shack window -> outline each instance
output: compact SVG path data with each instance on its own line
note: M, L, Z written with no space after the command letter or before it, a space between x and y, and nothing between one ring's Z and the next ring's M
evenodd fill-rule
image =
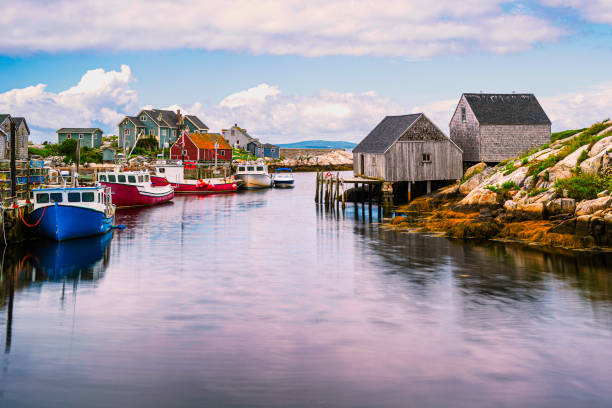
M92 192L83 192L82 195L82 201L85 202L94 202L94 193Z
M277 150L274 148L272 148L271 151L273 153Z
M40 193L36 195L36 202L39 203L48 203L49 201L49 194L47 193Z
M104 175L100 175L99 178L100 181L106 181L106 176Z
M461 107L461 118L462 122L466 122L466 109L465 107Z
M257 169L257 171L263 171L263 167L262 166L258 166Z
M68 202L80 202L81 200L81 194L78 192L69 192L68 195Z
M371 159L371 162L373 166L376 166L376 158L374 155Z
M431 162L431 154L429 153L423 153L422 157L422 161L425 162Z
M225 156L225 151L223 150L221 150L220 153L221 156Z
M253 166L249 166L248 168L247 166L247 171L254 171L254 167Z
M127 182L126 181L126 179L125 175L118 175L118 182L123 183Z
M108 181L111 182L116 182L116 178L115 175L111 174L112 175L108 175Z
M51 202L55 202L59 203L63 202L63 200L62 193L52 193L51 192L50 197Z

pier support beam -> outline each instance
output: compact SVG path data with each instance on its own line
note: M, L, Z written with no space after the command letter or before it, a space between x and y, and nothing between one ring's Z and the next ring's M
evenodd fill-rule
M431 182L429 179L426 183L428 184L426 184L427 188L427 194L430 194L431 192Z

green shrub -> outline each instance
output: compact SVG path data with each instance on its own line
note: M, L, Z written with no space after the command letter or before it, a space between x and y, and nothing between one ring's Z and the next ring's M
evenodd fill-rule
M502 193L502 190L500 189L495 185L489 185L484 188L487 189L496 193Z
M585 130L586 130L586 128L584 129L572 130L568 130L560 132L552 133L551 137L551 141L555 141L567 138Z
M514 181L507 181L502 184L501 189L504 191L514 190L518 190L519 188Z
M535 189L529 192L529 196L532 197L534 197L542 193L543 192L547 191L547 188L538 188L540 189Z
M528 164L528 160L527 158L523 158L521 162L521 165L524 166Z
M567 190L568 197L578 200L592 199L596 198L598 193L604 190L612 190L612 176L608 175L600 175L588 173L580 173L571 178L559 180L555 183L555 187L557 194L562 195L564 190Z

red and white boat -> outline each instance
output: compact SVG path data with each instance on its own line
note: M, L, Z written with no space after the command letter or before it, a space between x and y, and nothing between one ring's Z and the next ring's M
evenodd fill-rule
M148 171L116 171L102 172L98 173L98 184L110 187L112 195L112 203L118 207L126 207L145 206L159 204L171 200L174 196L174 190L171 185L159 186L152 183L151 177Z
M184 178L184 164L154 164L155 174L151 176L151 180L154 186L172 186L176 194L202 194L229 193L237 191L239 185L233 177L225 178L214 178L194 180Z

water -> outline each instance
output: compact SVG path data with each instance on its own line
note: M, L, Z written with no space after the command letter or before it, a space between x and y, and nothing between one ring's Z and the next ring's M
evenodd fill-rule
M153 407L409 407L543 407L612 406L612 260L604 256L563 256L512 246L455 242L440 238L386 231L355 217L350 204L343 219L318 210L313 202L314 174L297 174L295 190L271 190L205 197L177 197L170 205L119 212L116 221L128 227L109 236L58 244L45 242L5 252L1 291L0 339L5 347L0 375L0 407Z

